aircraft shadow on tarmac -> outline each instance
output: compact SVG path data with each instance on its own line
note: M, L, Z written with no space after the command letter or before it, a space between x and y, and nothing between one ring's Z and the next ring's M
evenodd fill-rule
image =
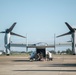
M32 61L29 60L29 59L25 60L11 60L14 62L39 62L34 60ZM40 62L42 62L41 60Z
M12 70L15 71L22 71L23 72L24 71L29 72L27 71L32 72L30 71L37 72L35 71L39 72L37 71L41 72L45 71L44 72L46 71L47 72L60 72L58 71L63 72L76 72L76 70L75 69L69 70L65 69L67 70L61 70L63 69L58 70L58 69L53 70L49 70L41 69L43 70L38 69L34 70L31 69L27 70ZM46 66L43 65L38 67L76 67L76 64L51 64L49 65L44 65Z
M15 71L23 71L21 72L26 71L30 71L28 72L33 71L35 72L38 71L40 72L43 71L49 72L47 71L53 72L51 71L60 72L58 71L65 72L76 72L76 70L12 70Z
M14 62L31 62L28 60L11 60Z
M76 67L76 66L75 62L74 64L70 64L68 63L66 64L49 64L39 66L41 67ZM28 60L11 60L14 62L31 62ZM33 61L36 62L38 61Z
M66 63L68 64L54 64L44 65L41 67L76 67L76 64L70 64Z

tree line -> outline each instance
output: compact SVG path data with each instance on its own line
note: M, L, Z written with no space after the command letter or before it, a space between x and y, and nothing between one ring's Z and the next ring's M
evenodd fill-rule
M72 54L72 50L68 48L69 49L67 49L64 51L57 50L59 51L51 50L50 52L54 54L67 54L71 55Z

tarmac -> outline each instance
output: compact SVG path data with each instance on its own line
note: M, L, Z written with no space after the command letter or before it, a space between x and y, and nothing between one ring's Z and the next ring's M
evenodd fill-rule
M48 61L44 60L40 61L34 61L30 62L29 59L29 57L21 56L0 56L0 75L76 75L76 55L54 55L53 57L53 61Z

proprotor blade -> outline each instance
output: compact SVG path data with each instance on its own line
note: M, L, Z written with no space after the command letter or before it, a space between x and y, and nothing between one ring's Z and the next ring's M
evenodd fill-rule
M17 22L13 23L13 25L9 28L9 32L11 32L16 24L16 23Z
M71 32L74 32L74 30L66 21L65 23Z
M11 35L15 35L21 37L26 38L26 37L15 33L11 32Z

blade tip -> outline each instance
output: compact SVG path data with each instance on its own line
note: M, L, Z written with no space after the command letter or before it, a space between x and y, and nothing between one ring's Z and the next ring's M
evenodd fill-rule
M17 22L14 22L14 24L17 24Z
M64 23L67 24L67 22Z

